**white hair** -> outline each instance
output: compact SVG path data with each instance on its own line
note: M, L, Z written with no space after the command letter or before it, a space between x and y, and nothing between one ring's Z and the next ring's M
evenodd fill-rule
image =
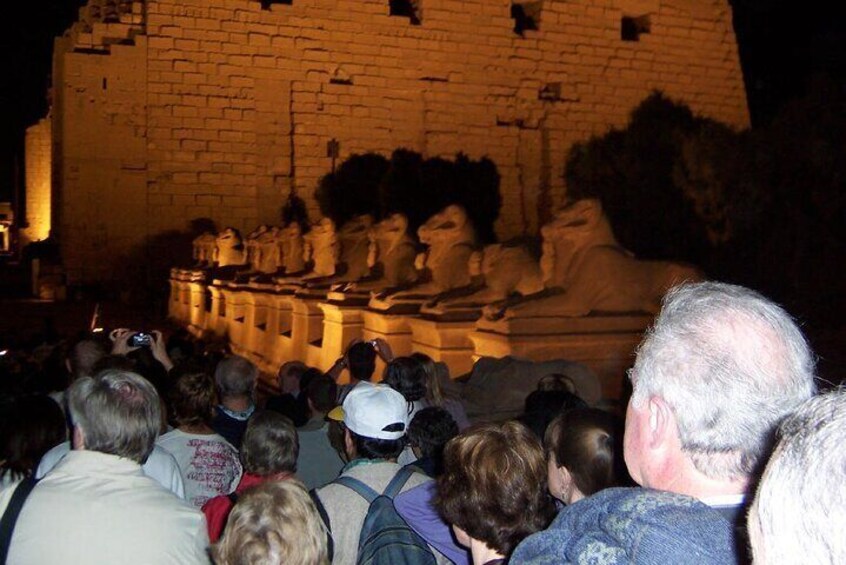
M84 377L75 381L68 390L68 406L72 424L83 432L85 450L97 451L128 458L143 464L152 450L161 425L161 408L158 394L151 383L135 373L114 369L100 372L96 377Z
M846 538L842 529L846 521L846 454L846 389L841 388L808 401L781 425L779 443L766 468L749 515L750 539L756 562L781 563L846 563Z
M328 565L327 532L314 503L303 484L294 478L280 481L267 481L244 492L230 512L222 538L212 549L215 564L223 565L285 564L290 565Z
M794 321L782 308L752 290L724 283L704 282L679 286L666 293L661 312L639 348L632 374L633 404L640 407L651 396L661 397L671 406L677 421L682 448L697 469L713 479L747 478L768 452L774 431L781 419L814 393L815 360L806 340Z

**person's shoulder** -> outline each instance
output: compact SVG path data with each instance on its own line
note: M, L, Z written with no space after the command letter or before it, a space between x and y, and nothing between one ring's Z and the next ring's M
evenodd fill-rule
M590 539L597 546L603 546L629 558L635 555L663 555L687 559L694 558L700 563L733 563L735 558L731 525L719 513L696 498L677 493L643 488L614 488L601 491L562 510L550 529L556 531L558 536L569 536L571 545L577 553L590 550L583 540Z
M177 428L172 429L160 435L156 440L155 445L163 445L175 442L176 441L181 441L185 436L185 434Z
M430 476L419 470L413 469L409 469L411 473L402 490L404 492L409 490L434 481Z
M225 510L232 505L232 501L229 495L218 495L207 500L203 505L201 509L203 513L207 516L221 510Z
M36 477L40 478L53 469L58 462L71 450L70 441L64 441L47 451L42 457L36 471Z
M164 468L178 467L176 460L170 451L157 442L154 445L152 450L147 460L143 466L146 468L149 466Z

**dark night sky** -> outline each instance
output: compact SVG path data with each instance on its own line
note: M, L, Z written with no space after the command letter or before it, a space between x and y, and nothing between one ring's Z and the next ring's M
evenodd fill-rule
M731 0L754 125L765 123L784 102L801 94L806 80L812 73L820 71L843 77L846 70L846 9L841 2L837 8L826 7L836 3L811 0L799 3L785 0ZM45 114L52 38L62 33L75 18L78 8L85 0L30 0L16 4L17 17L7 19L7 30L0 40L0 53L9 79L0 97L0 201L14 199L16 171L22 170L22 142L25 129Z

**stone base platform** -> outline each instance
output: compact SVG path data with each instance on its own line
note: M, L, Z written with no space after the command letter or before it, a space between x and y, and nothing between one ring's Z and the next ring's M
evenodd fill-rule
M517 318L492 321L481 319L476 324L476 330L469 333L469 340L474 344L473 360L486 356L499 358L509 355L540 361L559 359L581 362L594 371L602 383L602 394L603 398L619 400L623 396L626 370L633 364L635 350L653 317L642 313L607 315L595 314L578 318Z
M475 325L475 321L465 321L451 322L420 318L410 318L408 322L412 335L411 339L413 351L424 353L434 360L445 363L449 368L451 377L455 378L471 371L474 362L473 353L473 343L468 337Z
M395 315L363 310L362 314L363 322L362 339L371 340L378 338L384 339L389 345L395 357L411 355L412 351L412 344L411 329L409 325L410 316ZM377 365L373 380L381 380L385 364L377 356Z

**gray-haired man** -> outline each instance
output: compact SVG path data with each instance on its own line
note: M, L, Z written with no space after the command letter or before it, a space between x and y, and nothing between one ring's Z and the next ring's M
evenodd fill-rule
M756 564L805 563L846 563L846 537L843 532L846 521L846 422L846 389L842 388L809 400L783 422L780 431L780 440L766 468L749 515L749 534Z
M666 294L660 314L639 349L631 377L633 392L627 412L624 452L629 474L646 489L609 489L566 508L547 531L529 538L515 551L514 558L526 563L556 554L544 563L561 563L595 554L599 547L613 556L607 563L653 563L672 562L727 563L746 560L742 521L745 496L750 491L753 474L769 454L772 435L780 421L814 393L814 357L798 327L784 310L754 291L733 285L710 282L680 286Z
M143 474L141 466L152 450L160 425L160 405L156 391L148 381L130 371L110 370L93 377L84 377L74 382L68 391L68 405L73 427L73 449L33 489L20 512L11 542L7 562L11 564L79 564L207 563L208 540L204 515ZM0 512L5 511L15 486L0 493Z

